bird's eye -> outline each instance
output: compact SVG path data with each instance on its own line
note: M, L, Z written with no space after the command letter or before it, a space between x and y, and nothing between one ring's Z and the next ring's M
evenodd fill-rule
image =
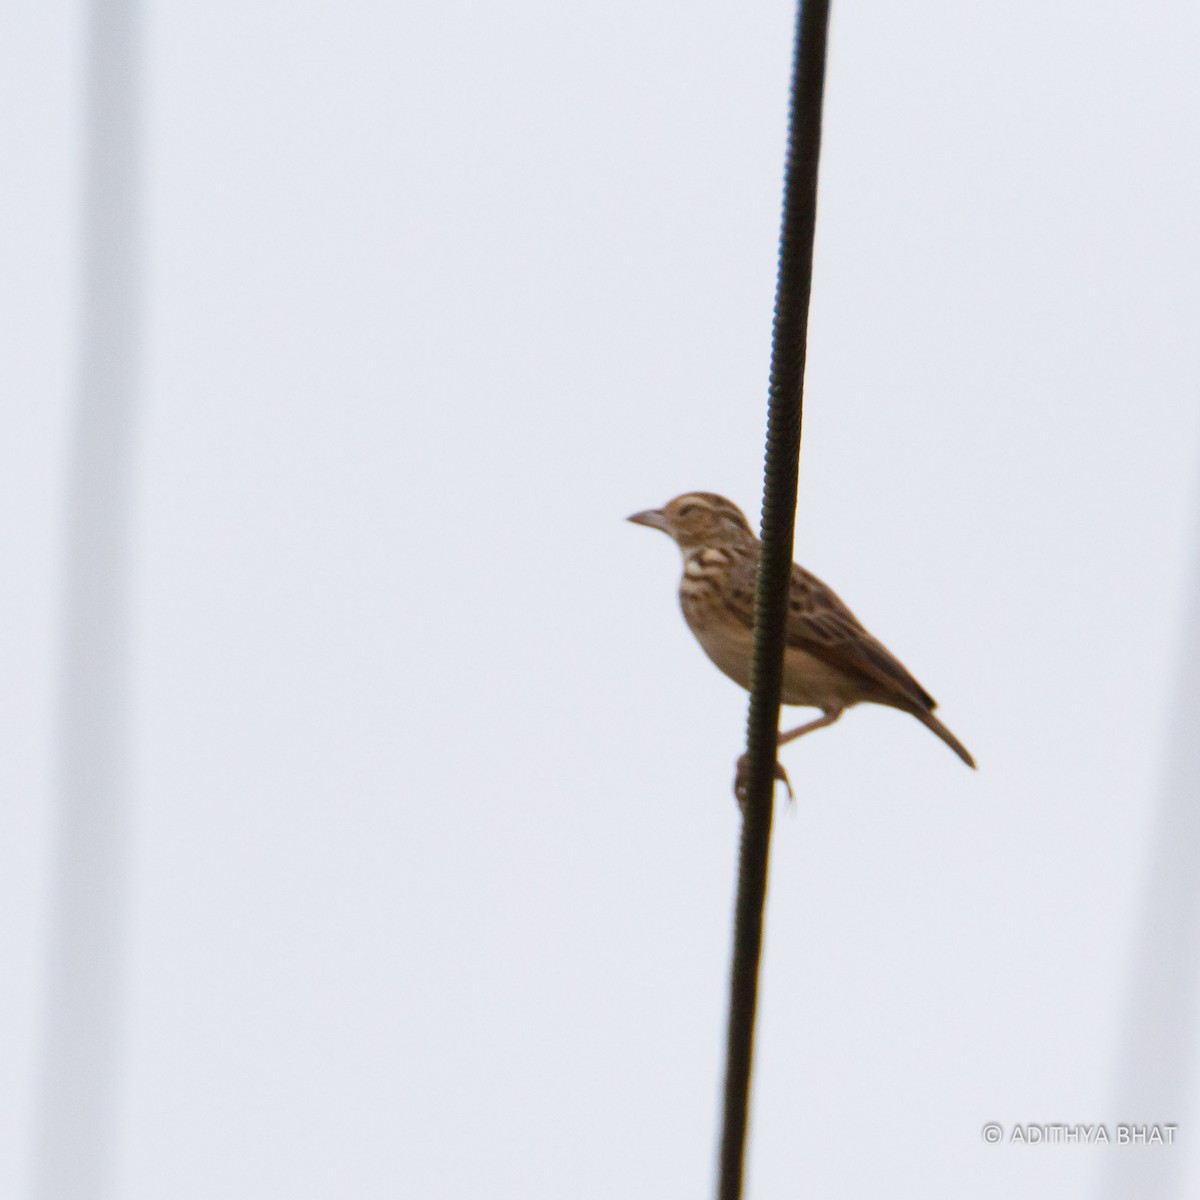
M679 514L680 518L685 517L691 512L698 510L700 506L694 503L690 503L685 505L680 509Z

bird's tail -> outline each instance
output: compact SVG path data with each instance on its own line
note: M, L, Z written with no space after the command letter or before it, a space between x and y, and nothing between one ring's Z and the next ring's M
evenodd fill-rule
M965 764L975 770L976 764L972 756L951 732L931 711L920 709L913 709L911 713L952 749Z

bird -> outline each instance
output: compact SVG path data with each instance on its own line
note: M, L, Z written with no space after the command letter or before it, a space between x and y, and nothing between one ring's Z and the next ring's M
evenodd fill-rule
M796 563L791 571L782 685L782 704L818 708L822 715L778 736L779 747L837 721L848 707L865 702L887 706L911 714L946 744L969 768L977 767L969 751L934 714L936 702L899 661L860 621L828 585ZM677 543L684 563L678 594L685 621L710 660L729 678L749 691L753 641L755 587L761 545L741 510L726 497L705 491L679 495L660 508L634 513L627 520L665 533ZM739 761L734 793L744 801L745 756ZM793 794L785 772L776 763L776 774Z

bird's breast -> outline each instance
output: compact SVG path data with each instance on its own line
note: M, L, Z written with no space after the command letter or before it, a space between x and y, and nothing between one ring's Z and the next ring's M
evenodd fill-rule
M686 555L680 587L680 604L687 624L710 659L725 674L743 687L749 688L749 672L752 649L752 630L746 619L728 605L725 593L729 585L732 558L730 550L710 547Z
M728 551L709 547L686 557L680 587L680 603L687 624L709 658L725 675L744 688L749 689L753 643L752 616L746 603L731 604L727 591L730 585ZM858 698L846 675L819 658L795 646L789 646L785 651L782 696L783 704L818 707L826 711L843 707Z

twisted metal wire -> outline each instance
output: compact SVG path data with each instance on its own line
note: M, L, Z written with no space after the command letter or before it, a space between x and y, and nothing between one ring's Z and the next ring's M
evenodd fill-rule
M813 251L829 0L799 0L795 32L786 173L773 331L761 530L762 549L756 588L754 647L748 720L746 788L736 904L718 1193L719 1200L741 1200L757 993L772 814L787 608L792 558Z

